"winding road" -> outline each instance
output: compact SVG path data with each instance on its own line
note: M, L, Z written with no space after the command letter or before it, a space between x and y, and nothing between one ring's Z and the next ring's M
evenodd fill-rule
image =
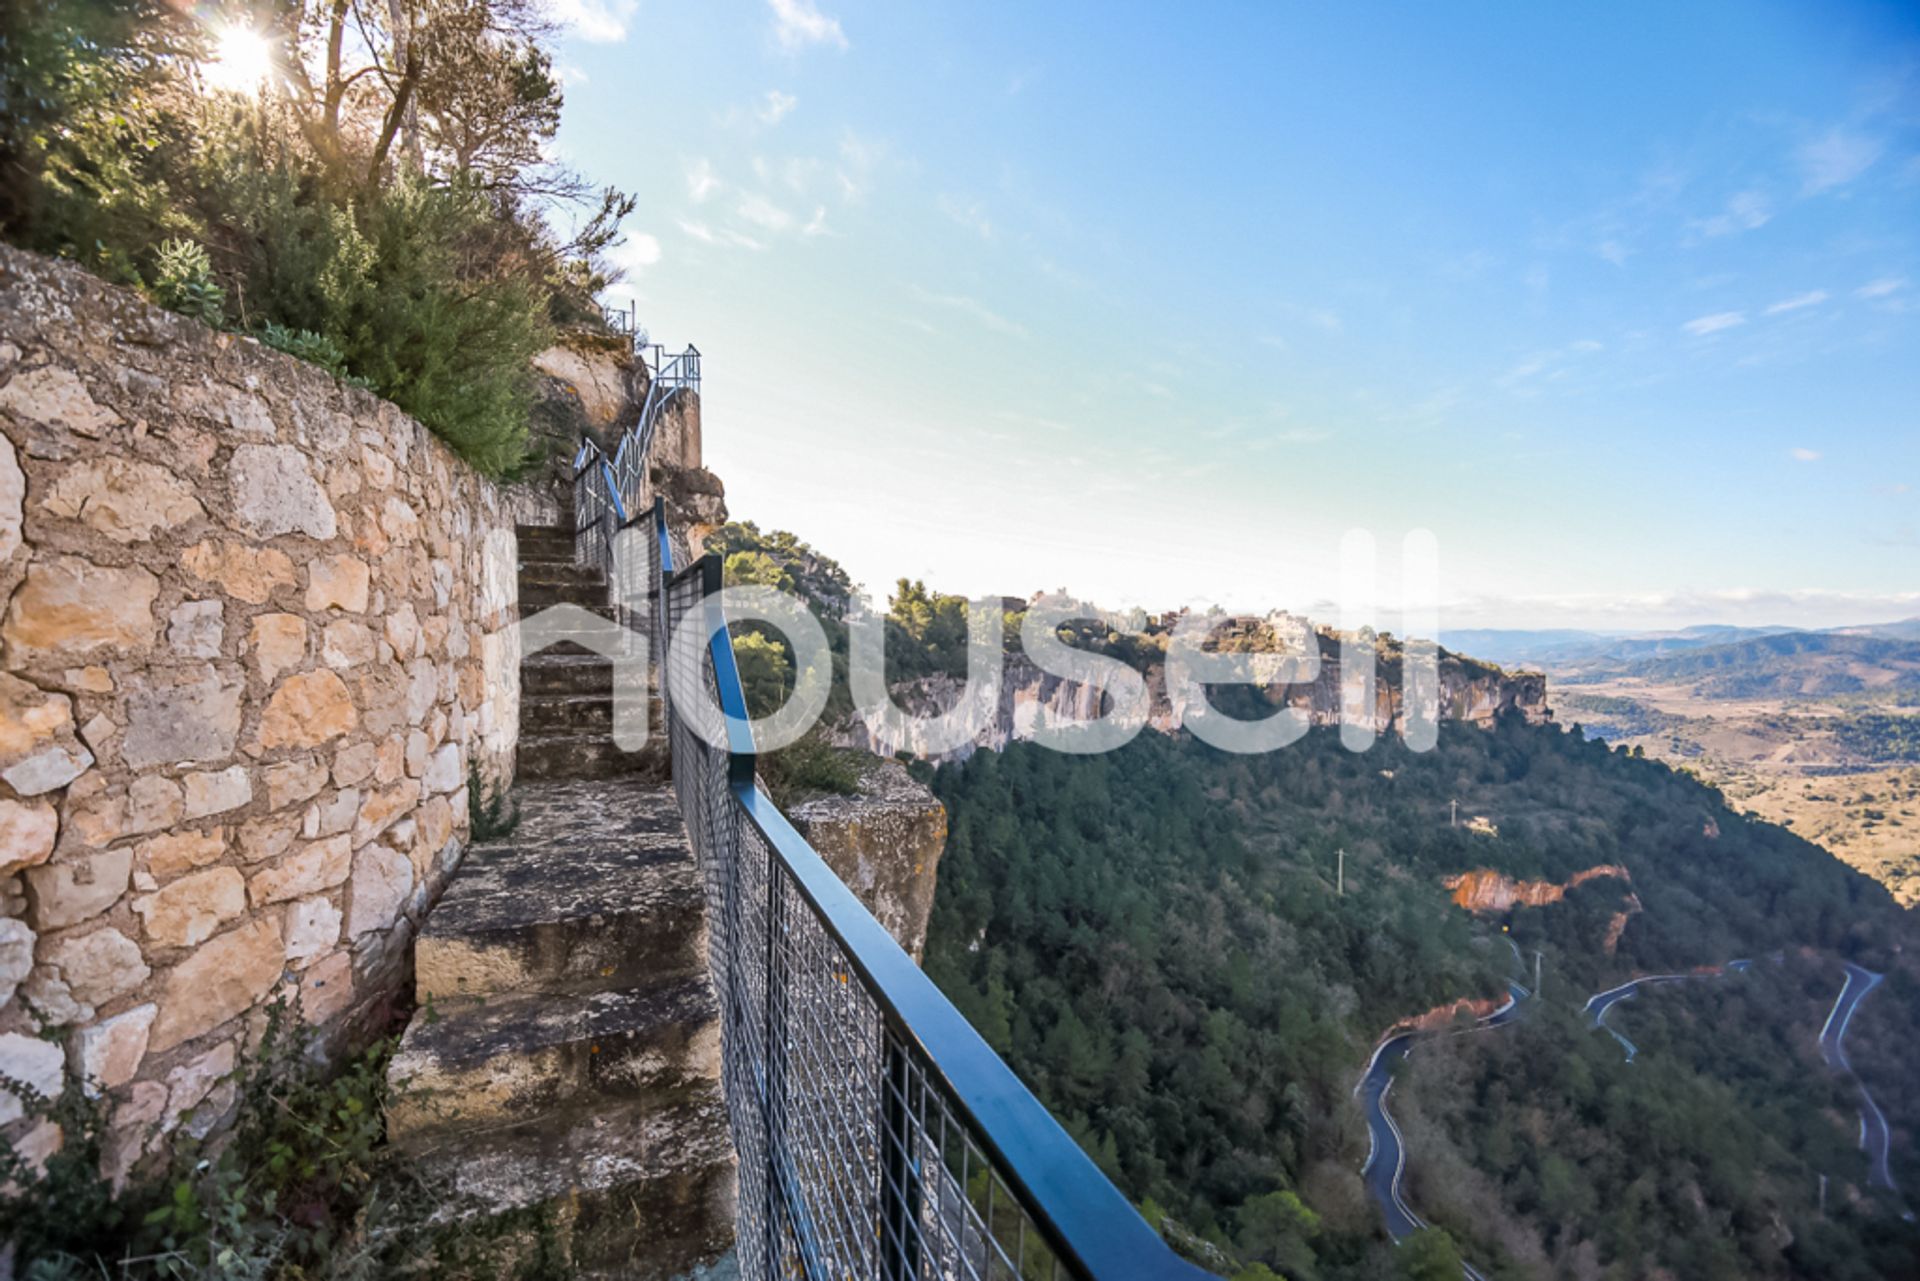
M1354 1092L1367 1119L1370 1150L1361 1174L1371 1196L1381 1207L1389 1235L1396 1244L1428 1224L1405 1202L1403 1185L1406 1162L1406 1145L1387 1106L1395 1065L1406 1057L1418 1040L1444 1033L1413 1031L1387 1037L1376 1048ZM1829 1067L1846 1073L1854 1082L1862 1098L1860 1147L1869 1155L1871 1184L1897 1192L1889 1167L1890 1126L1846 1056L1844 1039L1852 1018L1862 1000L1882 982L1884 976L1846 961L1847 979L1819 1036L1820 1049ZM1584 1006L1595 1026L1608 1032L1623 1048L1630 1064L1639 1052L1633 1042L1606 1022L1609 1011L1620 1002L1633 998L1645 986L1706 978L1747 971L1752 960L1733 960L1718 972L1647 975L1591 996ZM1477 1022L1473 1031L1500 1026L1517 1018L1530 991L1517 981L1508 980L1509 1001ZM1467 1281L1484 1281L1484 1277L1470 1264L1462 1264ZM1518 947L1509 939L1517 964L1522 959Z
M1414 1031L1388 1037L1378 1045L1354 1093L1360 1101L1368 1123L1370 1143L1368 1159L1362 1174L1370 1193L1382 1207L1390 1237L1397 1243L1427 1225L1404 1201L1403 1187L1406 1153L1404 1141L1385 1103L1393 1083L1393 1066L1405 1057L1417 1040L1444 1033ZM1510 979L1508 1002L1476 1023L1475 1030L1499 1026L1517 1018L1528 989ZM1483 1281L1482 1275L1470 1265L1463 1265L1468 1281Z
M1868 1154L1871 1185L1897 1192L1889 1164L1890 1128L1884 1114L1854 1070L1846 1054L1844 1042L1851 1020L1860 1004L1883 980L1884 975L1845 961L1846 979L1819 1037L1821 1052L1829 1067L1847 1074L1859 1091L1862 1104L1861 1113L1860 1148ZM1905 1217L1913 1218L1910 1210Z
M1607 1013L1619 1002L1633 998L1642 986L1654 984L1721 976L1717 973L1705 974L1668 974L1648 976L1630 981L1590 997L1584 1008L1592 1015L1593 1025L1606 1031L1624 1048L1627 1062L1632 1062L1638 1054L1637 1046L1625 1036L1606 1022ZM1751 965L1751 961L1743 959L1728 963L1725 970L1742 973Z

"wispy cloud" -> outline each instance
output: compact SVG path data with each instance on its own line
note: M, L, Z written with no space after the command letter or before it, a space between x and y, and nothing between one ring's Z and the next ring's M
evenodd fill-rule
M936 293L916 287L915 294L925 303L964 314L990 330L1010 336L1025 338L1028 332L1025 326L999 315L978 300L966 295Z
M793 51L817 44L825 44L846 50L848 41L838 20L823 14L812 0L767 0L775 21L774 33L782 48Z
M842 139L839 148L839 164L836 174L846 200L857 202L864 198L871 186L873 174L886 154L885 143L865 139L849 131Z
M687 185L689 198L695 203L703 202L720 189L722 185L709 160L701 158L689 164L687 171Z
M744 248L757 251L767 249L766 242L728 228L715 228L701 222L680 219L677 224L682 233L693 239L709 245Z
M1772 316L1818 305L1830 298L1826 290L1813 290L1780 300L1766 307L1763 315Z
M776 89L767 91L756 110L757 119L770 126L776 125L795 109L799 103L797 97Z
M1743 313L1736 311L1730 311L1701 316L1686 323L1682 329L1695 336L1704 336L1744 324L1746 319Z
M993 239L994 229L983 205L977 201L965 202L955 197L943 194L939 197L938 204L942 213L959 225L973 232L981 238L988 240Z
M1716 237L1760 228L1772 219L1771 205L1764 194L1756 190L1747 190L1732 196L1721 213L1692 222L1693 227L1706 237Z
M638 0L551 0L549 11L554 21L578 38L597 43L617 43L625 40L629 24L638 6Z
M1907 282L1905 278L1897 277L1888 277L1875 280L1855 290L1855 297L1866 300L1888 297L1906 286Z
M1616 240L1610 238L1602 241L1596 246L1595 252L1604 260L1616 266L1623 266L1632 251Z
M1883 152L1881 142L1837 127L1816 139L1802 145L1796 152L1796 159L1802 174L1802 192L1808 196L1850 184L1875 163Z
M1823 455L1820 451L1804 447L1796 447L1789 450L1789 455L1792 459L1801 463L1812 463L1820 461Z
M740 219L770 232L779 233L786 231L793 225L794 219L790 213L761 195L753 194L742 199L736 210Z

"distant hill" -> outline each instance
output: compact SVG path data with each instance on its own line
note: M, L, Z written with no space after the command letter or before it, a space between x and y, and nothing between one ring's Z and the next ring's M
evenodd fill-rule
M1817 695L1847 693L1878 688L1901 688L1902 661L1896 651L1857 648L1851 642L1920 643L1920 617L1895 622L1816 630L1771 626L1749 627L1708 623L1670 631L1602 632L1573 629L1467 629L1446 631L1443 641L1451 650L1507 666L1538 668L1564 680L1633 674L1651 680L1686 681L1703 676L1724 677L1726 668L1749 662L1767 663L1768 671L1759 674L1767 684L1776 684L1788 675L1780 660L1793 655L1797 676L1810 688L1789 690L1790 680L1777 691ZM1835 670L1819 671L1818 655L1831 655ZM1894 662L1892 675L1872 670L1881 660ZM1752 693L1733 694L1702 689L1707 696L1750 697ZM1685 661L1689 656L1713 654L1696 665ZM1857 671L1844 666L1857 660L1867 665Z
M1787 632L1631 662L1627 674L1654 683L1694 683L1703 696L1715 698L1824 697L1881 690L1920 689L1920 641L1833 632Z

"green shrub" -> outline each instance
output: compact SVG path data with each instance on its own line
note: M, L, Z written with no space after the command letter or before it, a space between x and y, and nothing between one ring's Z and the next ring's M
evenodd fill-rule
M254 331L254 336L265 345L319 367L350 384L365 389L371 389L372 384L365 378L347 372L345 355L331 339L310 330L291 329L270 321Z
M785 748L759 756L757 762L759 774L775 804L783 808L810 795L825 794L851 795L858 791L865 756L857 751L832 747L817 728Z
M469 762L467 794L470 824L469 841L475 843L506 837L515 831L521 818L518 802L509 804L507 790L483 778L476 762Z
M170 239L161 243L158 251L151 290L155 298L162 306L217 328L225 323L225 291L213 277L211 264L206 249L187 239Z

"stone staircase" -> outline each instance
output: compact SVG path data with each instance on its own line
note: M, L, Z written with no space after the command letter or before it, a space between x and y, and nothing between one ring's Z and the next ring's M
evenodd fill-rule
M451 1196L449 1215L494 1215L538 1207L548 1213L574 1267L587 1275L667 1279L713 1263L731 1246L735 1169L721 1101L719 1027L707 973L704 895L667 774L664 748L622 753L610 743L613 663L570 644L527 657L523 664L517 827L506 837L475 844L419 934L416 947L417 1012L391 1064L390 1139ZM605 614L605 589L596 572L572 565L572 529L521 529L522 616L551 603L574 603Z

